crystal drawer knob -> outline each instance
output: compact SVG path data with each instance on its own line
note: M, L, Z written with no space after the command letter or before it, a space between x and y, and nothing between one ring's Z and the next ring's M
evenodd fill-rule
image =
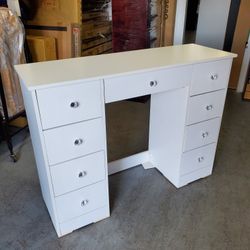
M198 160L199 164L200 163L204 161L204 157L199 157Z
M217 80L218 79L218 75L217 74L213 74L212 76L211 74L211 80Z
M150 81L150 86L152 87L156 87L158 84L159 83L155 80L156 81Z
M87 174L87 172L85 171L81 171L78 175L79 178L82 178L86 176Z
M75 102L71 102L70 105L71 108L75 108L79 107L80 103L76 101Z
M211 111L213 109L213 105L208 105L207 107L206 105L206 110Z
M83 140L81 139L77 139L74 141L74 145L77 146L81 145L83 142Z
M81 202L81 206L84 207L90 202L88 200L84 200Z
M209 133L207 132L203 132L202 135L203 139L204 138L208 137Z

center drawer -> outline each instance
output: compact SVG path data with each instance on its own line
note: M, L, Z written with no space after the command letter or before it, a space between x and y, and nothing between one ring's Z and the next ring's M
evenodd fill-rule
M57 196L55 200L58 213L59 222L63 222L79 216L83 215L96 209L103 207L107 205L107 197L108 199L107 192L107 181L103 181L90 186L89 186L73 192L58 197Z
M105 179L105 174L106 170L105 168L106 164L105 162L104 151L99 152L67 162L53 166L50 168L53 187L55 196L58 196L68 192L76 190L88 185L92 184Z
M49 164L52 165L76 158L105 149L105 139L104 132L105 134L102 118L98 118L100 119L96 119L84 122L69 125L57 128L44 131L45 144L46 146Z
M126 76L110 78L105 80L105 102L108 103L140 96L152 94L173 89L175 89L187 86L191 80L192 66L185 66L176 68L166 69L149 72L135 74Z
M47 89L37 90L37 97L41 119L43 129L47 129L82 121L94 118L101 117L102 113L103 98L101 94L101 81L94 81L92 82L88 82L76 84L72 84L67 86L57 87Z

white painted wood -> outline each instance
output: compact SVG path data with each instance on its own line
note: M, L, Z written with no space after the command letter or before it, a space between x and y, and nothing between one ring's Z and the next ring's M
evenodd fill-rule
M58 235L59 237L70 233L77 229L87 225L91 223L94 223L104 219L110 216L109 209L108 205L107 207L106 205L105 207L97 209L91 212L75 218L71 220L67 221L63 223L60 223L60 235Z
M53 165L69 160L99 151L104 150L106 145L104 138L105 131L103 130L102 117L97 119L91 120L57 128L44 131L44 136L48 158L49 164ZM79 145L75 145L76 140L80 140L83 142Z
M191 173L205 167L209 167L212 169L215 153L216 148L216 144L214 143L203 147L183 153L181 163L180 171L180 175L183 175Z
M208 167L199 169L198 170L182 176L180 177L178 185L175 185L179 188L184 186L199 179L204 178L212 174L212 169L211 167Z
M72 84L71 86L63 86L59 88L43 89L37 91L37 96L43 129L46 129L68 124L82 121L94 118L101 117L101 108L103 104L101 96L101 81L95 81L93 82L88 82L76 84ZM75 107L71 107L72 104Z
M217 142L220 126L221 122L221 118L217 118L210 120L192 125L187 126L185 132L185 136L184 143L183 152L191 150L212 143Z
M191 66L186 66L177 68L154 71L148 73L138 74L134 74L126 76L120 77L110 78L105 81L105 102L108 103L116 101L121 100L127 99L139 96L153 94L173 89L178 88L184 87L189 85L191 78Z
M22 91L28 122L30 134L32 140L32 144L35 157L36 165L38 173L42 194L44 200L57 234L60 234L60 230L59 226L57 213L55 207L55 203L53 195L53 189L51 181L46 151L42 130L39 112L38 108L36 104L37 103L36 98L35 91L28 91L25 87L23 82L21 82Z
M53 186L55 196L61 195L65 193L79 189L83 187L100 181L105 179L106 175L105 174L105 166L104 151L96 153L86 156L70 161L57 165L51 167L50 172L51 170L51 175Z
M142 163L142 165L145 170L153 168L155 168L155 167L152 162L149 161L147 162Z
M175 185L178 183L179 176L178 176L181 159L181 154L183 142L185 123L187 103L188 91L187 87L172 91L155 94L151 96L150 122L149 143L149 152L152 157L152 161L154 166L170 181Z
M103 181L86 187L81 189L55 198L58 215L59 223L64 222L87 213L99 208L103 207L107 205L107 200L106 183L107 182Z
M148 162L149 160L149 155L148 151L144 151L146 152L143 152L126 157L115 161L110 162L108 165L108 174L111 175L118 172L134 167Z
M222 90L221 90L214 92L212 92L201 95L190 97L189 100L188 108L187 113L187 125L207 120L213 118L217 117L221 117L222 115L226 93L226 89Z
M230 72L232 63L232 59L228 60L224 60L207 63L194 65L194 69L192 83L190 89L190 95L195 95L203 93L217 90L226 88L228 83L229 77Z
M30 64L16 65L15 67L21 79L25 82L25 86L29 89L35 89L59 86L66 84L72 84L72 82L77 80L80 82L111 77L118 76L122 76L133 73L141 73L163 68L170 68L185 65L236 57L236 54L226 52L192 44L185 45L169 46L165 47L141 50L125 52L86 57L67 59L56 61L52 61Z

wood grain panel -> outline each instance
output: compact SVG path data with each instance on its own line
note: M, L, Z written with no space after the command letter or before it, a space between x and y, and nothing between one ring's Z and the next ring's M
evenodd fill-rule
M112 4L113 22L113 51L115 52L132 50L141 49L149 47L148 30L148 0L140 0L136 1L132 0L113 0Z

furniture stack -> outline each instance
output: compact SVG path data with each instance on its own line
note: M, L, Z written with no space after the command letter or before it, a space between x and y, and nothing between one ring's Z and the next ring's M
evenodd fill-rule
M70 1L64 0L38 0L37 3L38 8L35 17L31 20L27 21L26 26L27 33L30 35L45 36L50 36L56 39L56 46L58 59L92 55L142 48L165 46L173 44L173 34L175 15L176 0L152 0L148 1L144 0L137 1L125 0L116 0L112 2L111 0L87 0L83 2L82 0L74 0Z
M82 28L82 56L95 55L107 53L112 53L112 31L111 8L111 1L96 1L88 0L83 3Z

